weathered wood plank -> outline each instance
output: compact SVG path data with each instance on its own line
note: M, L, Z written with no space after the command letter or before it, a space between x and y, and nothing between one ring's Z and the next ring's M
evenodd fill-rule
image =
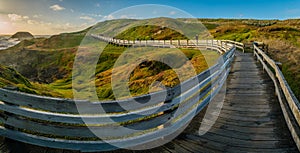
M271 81L262 70L252 58L251 54L241 56L238 52L235 61L241 61L237 66L232 69L227 82L227 88L226 97L220 114L216 122L209 131L209 132L202 136L194 135L194 139L206 141L210 141L212 143L225 145L222 151L239 152L254 152L259 150L269 152L273 150L284 151L289 150L293 151L297 150L288 130L285 124L281 124L284 120L282 117L282 113L275 95L274 86ZM243 70L249 68L250 66L251 73ZM205 120L204 124L210 123L210 120ZM190 134L188 138L193 139ZM246 60L247 64L242 63ZM214 116L214 112L210 115ZM209 144L202 144L205 145L209 146Z
M289 129L291 132L293 138L299 150L300 150L300 135L299 137L300 129L299 127L300 123L300 104L299 102L291 90L289 86L282 73L276 64L276 62L274 61L255 45L254 46L254 54L256 57L261 63L268 74L272 79L275 86L277 95L283 112L284 117ZM275 76L268 67L266 63L268 63L275 71ZM289 109L285 104L284 103L285 99L289 105ZM281 91L283 91L283 95ZM280 83L280 88L279 86ZM290 114L292 113L293 115Z
M121 126L88 126L90 127L84 126L76 126L54 125L50 123L42 123L36 122L26 119L24 119L12 116L8 117L4 124L21 129L26 129L26 130L43 134L47 134L57 136L77 137L80 138L95 138L100 137L104 138L111 137L122 137L146 130L157 127L167 122L171 118L172 114L165 114L161 116L142 122L138 122L133 124Z

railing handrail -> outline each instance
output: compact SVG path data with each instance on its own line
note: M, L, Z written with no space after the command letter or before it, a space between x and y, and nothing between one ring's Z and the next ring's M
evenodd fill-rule
M289 129L298 148L300 151L300 105L299 101L294 94L286 80L283 74L278 66L275 61L270 58L266 53L253 43L254 49L254 56L256 56L258 60L262 63L264 69L268 74L273 81L275 86L276 94L278 97L284 117ZM274 73L273 73L269 67L271 67L274 71Z
M136 142L145 143L158 139L162 136L167 136L175 132L188 123L193 112L199 113L220 90L224 83L229 73L230 65L233 60L236 47L231 44L225 45L216 43L219 41L211 41L218 47L213 47L213 50L226 49L226 52L219 58L218 63L207 70L166 91L169 95L165 102L158 101L150 102L143 107L137 108L128 111L123 111L118 103L130 104L136 98L147 99L146 95L119 101L99 102L90 102L82 100L76 100L38 96L4 89L0 89L0 109L3 113L0 119L2 123L0 127L0 135L13 139L37 145L63 149L68 149L86 151L100 151L116 149L115 145L126 147L137 145ZM98 137L90 132L84 121L87 121L94 130L103 131L107 132L101 132L101 139L103 136L107 140L93 140ZM86 108L86 112L93 112L90 114L75 114L76 104ZM118 127L119 124L123 124L130 128L138 128L145 133L138 133L134 131L126 130ZM105 114L94 108L98 105L107 108L109 113ZM151 94L161 95L162 90ZM198 83L194 84L192 79L199 79ZM184 102L182 109L177 108ZM83 140L76 140L77 137L84 138ZM179 88L184 90L179 92ZM146 115L138 115L140 114L148 114Z
M102 41L108 42L109 43L113 43L119 45L141 46L145 46L160 47L165 48L184 47L188 47L197 48L206 47L206 49L210 48L211 49L216 50L221 53L227 52L225 51L228 50L234 45L238 48L243 50L244 53L244 44L242 43L229 40L215 40L211 39L201 40L191 40L187 39L183 40L136 40L126 40L108 37L104 36L100 34L91 34L91 36Z

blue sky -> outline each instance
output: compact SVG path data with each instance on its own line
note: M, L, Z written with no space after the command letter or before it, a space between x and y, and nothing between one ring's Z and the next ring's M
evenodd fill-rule
M300 18L300 0L274 0L270 1L264 0L204 0L182 0L178 1L172 0L0 0L0 34L10 34L19 31L29 31L35 34L54 34L64 32L75 31L80 30L92 25L97 22L110 19L123 18L142 18L162 16L175 17L188 17L179 12L184 11L188 13L193 17L202 18L243 18L266 19L277 19ZM144 4L158 4L167 6L165 7L143 7L132 9L124 9L125 8L136 5L142 5ZM123 10L117 14L110 14L121 9Z

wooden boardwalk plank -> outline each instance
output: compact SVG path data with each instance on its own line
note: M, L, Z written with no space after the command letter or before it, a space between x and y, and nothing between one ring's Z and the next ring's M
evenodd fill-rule
M296 152L298 151L294 143L284 120L277 98L274 93L274 86L271 81L254 59L252 54L242 54L237 51L235 60L227 82L227 88L226 97L219 117L216 122L208 132L202 136L195 134L186 133L188 138L200 141L210 141L211 143L227 145L225 152L255 152L259 151L266 152Z

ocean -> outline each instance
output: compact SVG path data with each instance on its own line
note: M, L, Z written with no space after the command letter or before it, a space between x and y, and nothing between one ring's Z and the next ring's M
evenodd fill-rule
M3 50L13 46L19 43L20 41L17 39L13 39L9 37L11 36L0 36L0 50Z

